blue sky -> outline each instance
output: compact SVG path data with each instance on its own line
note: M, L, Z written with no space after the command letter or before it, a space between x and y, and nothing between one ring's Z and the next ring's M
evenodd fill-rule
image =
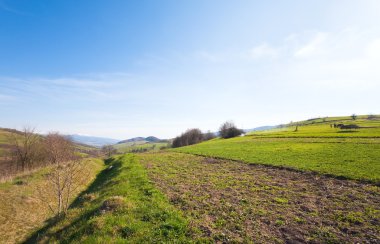
M102 1L0 0L0 127L20 128L25 125L35 126L41 132L56 131L119 138L153 135L164 138L174 137L188 128L195 127L215 131L224 120L233 120L238 126L246 128L283 123L320 116L379 113L380 65L380 1L348 1L295 1L225 1L221 0L163 1Z

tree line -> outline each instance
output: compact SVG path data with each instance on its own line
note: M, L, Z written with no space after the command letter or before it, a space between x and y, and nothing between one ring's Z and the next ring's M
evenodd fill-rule
M178 136L173 139L172 146L174 148L186 146L195 144L216 138L216 133L213 133L209 131L206 133L202 133L201 129L196 128L192 128L194 129L190 129ZM218 133L220 137L225 139L234 137L242 135L244 133L243 130L237 128L233 122L229 121L227 121L220 126Z
M23 172L45 166L49 166L49 172L46 177L47 181L46 187L37 190L39 199L46 204L55 216L62 216L67 212L71 200L74 194L85 182L89 174L82 159L76 150L74 143L64 136L56 132L52 132L44 136L35 133L34 129L29 128L25 128L20 132L10 133L9 140L11 144L10 156L12 163L16 168L18 172Z

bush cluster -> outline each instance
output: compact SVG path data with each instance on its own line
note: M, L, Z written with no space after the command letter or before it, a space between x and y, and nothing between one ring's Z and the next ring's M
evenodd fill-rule
M228 121L221 125L219 132L220 136L225 139L234 137L239 136L243 134L243 130L239 129L235 126L233 122L230 122Z
M184 133L174 139L172 145L174 147L180 147L190 145L192 145L200 142L203 141L203 135L200 129L193 128L195 129L190 129L188 130Z
M202 133L200 129L194 128L195 129L190 129L173 139L172 146L174 148L186 146L195 144L199 143L203 141L214 139L216 137L215 133L213 133L209 131L206 133ZM220 128L219 133L220 137L225 138L230 138L234 137L239 136L243 134L243 130L239 129L235 126L233 122L225 122Z

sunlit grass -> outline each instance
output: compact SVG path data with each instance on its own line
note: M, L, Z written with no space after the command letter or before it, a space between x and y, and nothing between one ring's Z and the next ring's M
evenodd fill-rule
M380 180L380 128L372 128L360 129L353 131L346 131L330 127L330 123L323 124L312 124L298 127L298 131L295 131L295 126L254 133L247 136L230 139L218 139L186 147L175 149L175 151L244 161L248 163L254 163L288 167L303 170L315 171L315 172L354 179L366 180L378 183ZM362 127L363 125L375 127L380 123L376 120L358 119L354 122Z
M180 212L170 205L165 196L157 190L147 177L146 171L134 155L129 154L108 161L108 168L101 172L93 183L73 205L65 219L49 226L39 232L42 241L49 242L74 243L123 243L127 241L131 243L168 243L172 242L183 243L191 240L188 236L187 221L182 217ZM31 237L30 241L36 240Z

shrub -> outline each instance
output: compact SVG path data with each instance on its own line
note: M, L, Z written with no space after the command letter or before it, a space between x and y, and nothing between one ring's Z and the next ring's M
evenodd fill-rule
M219 132L221 137L226 139L228 138L237 137L235 136L239 136L244 133L243 132L242 130L237 128L234 124L235 123L231 122L227 121L228 122L223 123L220 128Z
M216 138L216 137L215 133L208 131L207 133L203 134L203 140L205 141L210 140Z
M186 131L186 132L175 138L174 139L172 144L173 148L180 147L184 146L191 145L202 142L203 140L203 135L200 129L195 129L190 129Z

